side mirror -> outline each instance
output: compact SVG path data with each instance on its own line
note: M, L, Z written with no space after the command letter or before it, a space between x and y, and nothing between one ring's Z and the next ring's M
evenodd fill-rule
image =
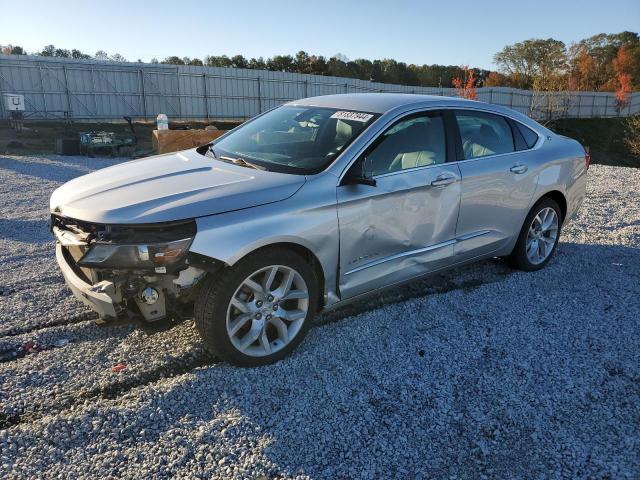
M366 173L365 164L367 160L365 156L364 160L359 160L351 167L342 180L341 185L358 185L358 184L370 186L376 186L376 180L371 176Z

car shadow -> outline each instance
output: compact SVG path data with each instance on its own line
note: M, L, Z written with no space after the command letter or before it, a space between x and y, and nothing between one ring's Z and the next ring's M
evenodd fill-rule
M447 303L439 295L417 295L421 288L436 288L419 282L387 293L404 304L381 315L368 315L369 304L354 305L342 318L360 315L347 321L327 321L323 327L311 331L308 339L289 357L275 365L243 370L223 363L199 368L153 387L153 394L128 395L127 406L105 403L78 416L53 419L47 429L72 429L86 451L100 451L104 444L103 435L87 431L85 425L111 418L110 424L123 426L118 433L150 468L149 474L181 475L180 467L197 463L206 475L223 476L227 466L243 464L237 442L242 438L256 451L251 469L264 470L269 477L291 477L302 474L324 478L427 477L527 477L543 465L575 471L592 465L621 472L633 465L633 449L609 459L606 449L590 448L588 460L582 453L594 440L615 446L625 431L624 419L636 418L637 376L638 321L636 305L624 304L624 299L639 298L640 250L623 246L562 243L553 261L541 272L508 274L502 261L492 260L451 272L444 279L455 283L454 272L473 283L462 282ZM181 458L170 465L155 460L147 447L157 441L181 450ZM491 297L483 287L503 279L510 285L495 284L500 294ZM558 298L542 295L541 290L561 292ZM555 447L561 443L566 452L559 460ZM25 431L23 441L38 433ZM421 320L407 323L409 314ZM478 284L484 271L490 277ZM150 429L149 417L158 419Z
M461 289L465 291L469 291L485 284L497 281L513 272L503 259L492 258L483 261L440 272L391 288L375 293L336 309L321 314L316 318L315 322L320 325L337 321L352 316L381 308L388 305L423 296L448 292L454 290Z

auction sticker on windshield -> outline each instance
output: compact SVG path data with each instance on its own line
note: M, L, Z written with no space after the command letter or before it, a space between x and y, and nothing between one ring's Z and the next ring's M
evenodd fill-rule
M362 113L363 112L345 111L338 111L333 114L330 118L334 118L344 120L348 120L361 122L365 123L370 120L373 116L372 114Z

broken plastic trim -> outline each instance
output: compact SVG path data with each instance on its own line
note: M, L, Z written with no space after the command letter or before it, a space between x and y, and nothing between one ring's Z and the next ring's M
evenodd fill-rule
M166 273L168 270L178 268L183 264L197 229L194 219L148 224L103 224L86 222L53 214L51 218L51 231L63 247L80 246L83 253L82 258L76 257L78 267L111 270L121 269L130 270L136 269L153 271L157 273Z
M51 230L57 238L57 232L70 232L75 237L85 241L90 244L96 241L133 244L169 242L195 236L197 229L195 220L191 219L167 222L143 224L104 224L88 222L52 214L51 219Z

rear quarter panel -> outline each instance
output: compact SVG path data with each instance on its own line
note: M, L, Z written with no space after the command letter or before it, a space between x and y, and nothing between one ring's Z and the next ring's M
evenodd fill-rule
M519 227L513 232L512 236L496 255L508 255L513 249L517 241L522 226L530 210L543 196L555 191L559 192L565 197L567 205L567 211L565 223L574 217L584 199L586 188L586 171L583 147L575 140L553 134L552 132L546 131L540 147L530 151L527 155L528 159L526 163L535 173L534 182L536 186L527 208L520 211Z
M586 170L584 149L578 141L569 138L555 135L548 139L540 152L546 161L541 167L538 177L538 184L536 193L534 197L534 202L550 191L559 191L564 195L567 202L567 214L564 222L571 220L575 215L583 201L586 193Z

